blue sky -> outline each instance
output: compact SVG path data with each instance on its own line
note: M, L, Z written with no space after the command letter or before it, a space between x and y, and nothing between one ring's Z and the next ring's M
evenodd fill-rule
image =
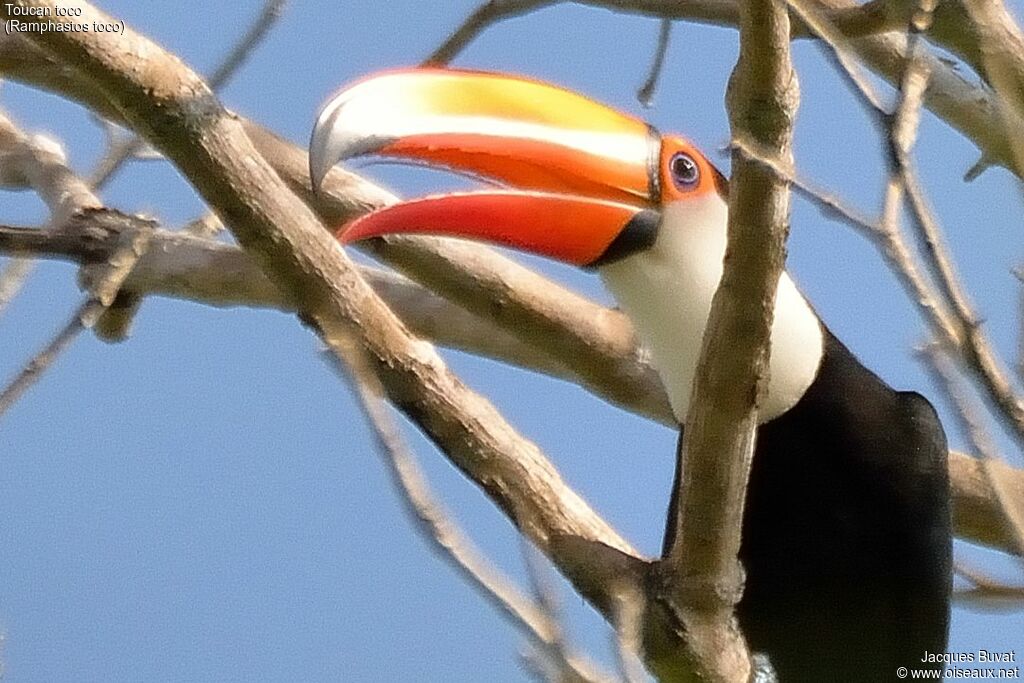
M6 637L0 655L9 681L374 680L520 681L520 638L451 572L410 528L370 443L368 431L346 388L317 356L318 341L292 317L278 312L215 308L152 298L143 304L130 341L112 346L84 336L0 422L0 632ZM721 149L729 132L722 98L738 45L734 30L677 24L653 109L642 111L633 94L645 75L658 30L657 21L562 5L493 28L456 61L461 66L522 72L570 86L687 135L727 170ZM294 0L272 34L223 93L225 104L304 145L320 102L340 85L374 70L417 63L475 6L472 1L324 2ZM514 425L542 446L570 483L630 539L651 554L658 548L671 477L673 432L613 408L571 385L461 354L449 353L446 358L468 383L494 401ZM830 328L894 388L919 390L948 411L910 350L927 337L920 320L871 245L799 200L794 210L789 268ZM968 185L959 179L977 157L975 149L932 115L925 115L917 155L924 181L954 249L959 267L998 347L1012 358L1019 333L1019 287L1010 270L1020 264L1020 189L1007 172L995 168ZM794 45L802 93L795 152L802 171L870 214L878 213L883 185L881 148L867 118L811 42ZM209 71L260 8L259 3L107 1L101 5L174 51L196 69ZM0 377L10 377L64 323L79 300L73 267L44 262L0 321ZM409 437L450 509L501 566L522 579L521 546L503 517L410 428ZM166 163L143 161L122 172L102 195L112 207L151 213L172 227L197 217L204 211L185 181ZM0 104L28 128L64 139L73 166L87 173L102 152L102 136L80 107L6 83ZM955 611L950 651L1005 650L1024 644L1024 615ZM570 634L580 648L607 662L608 631L578 596L563 593ZM375 166L365 172L408 195L464 182L424 171ZM41 203L29 194L0 194L4 222L31 224L46 216ZM610 301L595 277L531 258L537 268L603 301ZM965 558L1007 572L1011 563L963 546ZM1017 451L997 432L1003 450L1020 466ZM946 418L952 446L967 443Z

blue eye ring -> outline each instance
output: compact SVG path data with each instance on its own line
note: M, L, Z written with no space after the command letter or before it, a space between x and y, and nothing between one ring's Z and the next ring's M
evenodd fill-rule
M695 159L690 155L684 152L677 152L670 159L668 168L669 174L677 188L682 189L691 189L697 185L700 179L700 169Z

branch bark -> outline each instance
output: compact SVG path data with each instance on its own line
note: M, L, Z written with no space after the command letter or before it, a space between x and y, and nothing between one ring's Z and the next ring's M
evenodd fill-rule
M750 656L733 612L742 595L743 572L738 559L746 488L756 437L758 405L767 388L768 362L776 287L784 266L790 196L787 182L769 169L735 150L729 201L728 243L722 279L713 300L677 467L678 503L674 537L664 561L671 576L674 605L687 631L687 644L708 680L741 682L751 678ZM779 0L750 0L740 5L740 56L732 75L726 97L733 137L767 150L787 165L792 163L792 126L800 94L789 54L790 29L787 7Z
M121 286L123 290L139 296L156 295L198 302L217 307L263 307L298 313L301 308L277 288L242 250L235 246L177 231L152 226L150 246ZM361 274L393 311L418 335L447 347L485 356L572 381L580 381L571 369L544 349L537 348L489 321L471 313L402 276L378 268L360 267ZM105 261L117 246L120 235L140 228L140 219L107 208L79 213L69 223L54 230L31 229L0 225L0 254L24 255L73 261L82 265Z
M307 206L297 199L253 146L238 120L223 109L209 88L179 60L126 27L123 35L63 32L32 34L31 39L91 82L132 127L176 164L275 285L292 301L303 301L304 311L330 345L348 337L359 339L393 402L426 432L467 475L476 482L538 546L547 550L551 537L567 535L604 543L635 556L635 551L565 484L537 447L516 433L486 400L466 388L441 360L430 345L413 338L359 276L354 267ZM69 0L60 4L81 12L75 20L110 22L109 18L82 0ZM0 19L9 19L13 7L56 8L52 0L20 0L0 6Z
M616 311L606 310L607 327L616 330L610 338L597 338L584 347L585 365L605 363L623 366L617 374L638 377L636 392L576 375L576 366L552 365L555 351L561 344L563 332L555 329L550 337L522 338L491 324L489 317L473 315L439 297L424 298L430 294L418 286L377 271L363 271L369 282L414 331L443 345L481 355L578 383L598 396L642 416L667 425L676 424L659 379L638 349L632 346L622 355L601 356L600 349L614 349L616 339L633 339L630 323ZM123 285L128 291L174 297L215 306L259 306L294 312L295 308L240 248L157 228L153 234L151 246ZM954 528L960 538L1014 554L1016 541L1006 531L1002 513L989 486L977 476L979 462L968 454L951 451L950 462L954 504ZM67 259L82 262L105 258L116 245L116 233L107 233L99 220L73 234L0 226L0 253ZM1024 501L1024 471L1004 465L1003 478L1017 500ZM97 214L86 213L75 219L90 223ZM527 293L518 294L527 301ZM628 394L620 404L617 399Z
M967 81L953 67L931 54L924 56L926 66L934 75L925 98L925 105L979 148L982 156L980 167L1002 165L1020 177L1024 177L1024 169L1016 162L1012 138L1002 124L999 99L990 92ZM820 4L826 19L848 37L859 55L872 70L893 85L898 86L906 59L906 41L903 35L879 32L905 25L913 6L913 0L880 0L859 5L853 0L821 0ZM596 7L618 12L730 27L738 27L741 2L727 0L575 0L576 4ZM976 31L966 30L961 3L949 2L940 4L928 39L961 56L980 73L981 57L979 37ZM564 0L491 0L484 5L500 5L501 12L484 12L484 22L478 13L472 16L472 32L456 32L459 50L467 45L486 28L501 20L559 4ZM815 34L798 18L792 24L792 38L811 38ZM438 49L450 60L457 51L442 47Z
M601 307L481 245L436 238L395 237L363 243L373 255L476 314L492 320L506 330L569 364L584 386L619 405L643 405L647 411L670 415L663 392L650 392L652 371L647 363L623 362L636 354L635 337L624 315ZM311 191L306 152L252 121L236 114L251 142L295 194L312 207L327 225L340 225L354 217L397 200L393 194L354 174L336 167L329 173L319 194ZM116 121L124 122L124 117L101 90L18 35L0 35L0 72L16 79L67 96Z

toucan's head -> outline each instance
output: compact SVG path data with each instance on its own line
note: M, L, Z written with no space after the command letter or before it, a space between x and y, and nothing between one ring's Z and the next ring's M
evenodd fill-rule
M587 267L596 267L617 301L632 319L643 341L651 350L678 420L684 420L712 299L721 277L726 244L727 209L725 179L691 143L676 135L662 135L641 120L613 110L584 97L541 82L500 74L434 69L392 71L360 81L331 98L320 114L311 138L310 173L316 187L337 161L369 154L435 165L495 181L507 189L438 195L395 204L359 218L340 228L339 240L347 242L394 233L429 233L490 241ZM780 278L773 327L770 390L760 415L767 420L794 405L814 377L822 352L822 332L817 318L786 275Z
M488 240L583 266L593 266L615 261L650 246L657 237L665 207L700 204L710 198L720 202L725 185L722 176L692 144L675 135L661 135L646 123L571 92L544 83L503 74L435 69L390 71L358 82L332 97L321 111L312 135L310 154L311 176L316 187L337 161L365 155L389 157L444 167L495 181L508 189L427 197L388 207L351 222L338 233L343 243L394 232L432 233Z

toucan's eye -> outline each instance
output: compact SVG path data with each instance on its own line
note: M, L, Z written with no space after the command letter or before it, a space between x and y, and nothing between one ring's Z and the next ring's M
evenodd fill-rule
M679 189L685 190L694 187L698 182L700 175L699 168L695 160L689 155L683 152L678 152L672 156L669 165L669 171L674 182Z

